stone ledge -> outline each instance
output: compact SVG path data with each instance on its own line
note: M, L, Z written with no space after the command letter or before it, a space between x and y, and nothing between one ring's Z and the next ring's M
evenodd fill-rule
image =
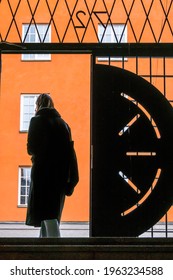
M154 238L150 239L146 238L0 238L0 259L11 259L15 260L30 259L59 259L63 260L92 259L109 259L107 260L114 259L114 260L123 259L173 259L173 238Z

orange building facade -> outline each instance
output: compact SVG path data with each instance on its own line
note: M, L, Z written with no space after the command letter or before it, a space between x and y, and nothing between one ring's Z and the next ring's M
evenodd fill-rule
M26 149L28 123L34 112L35 99L39 93L49 93L53 99L57 109L71 127L79 164L80 180L72 197L67 197L62 217L62 221L89 221L90 195L90 121L91 83L91 55L86 52L79 54L72 53L50 54L22 54L20 49L20 53L1 52L0 116L0 221L24 221L26 213L26 204L28 192L31 161ZM10 1L11 7L6 0L1 0L0 5L0 36L1 42L16 43L22 40L29 43L44 41L51 43L92 43L99 42L131 43L136 42L167 43L172 42L173 16L173 8L170 1L155 1L134 1L115 1L105 1L101 0L95 1L75 1L51 1L24 1ZM173 79L173 60L169 57L154 58L150 57L113 57L109 58L101 56L97 58L97 62L122 67L145 78L161 91L169 101L173 101L172 83ZM168 220L173 222L173 208L168 213ZM165 21L165 12L168 20ZM126 9L123 3L126 2ZM145 19L148 14L148 20Z

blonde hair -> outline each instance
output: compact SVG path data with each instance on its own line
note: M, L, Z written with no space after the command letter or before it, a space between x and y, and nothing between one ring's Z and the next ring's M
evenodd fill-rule
M44 107L50 108L54 108L54 104L52 98L47 94L40 94L37 99L36 104L38 109L40 109Z

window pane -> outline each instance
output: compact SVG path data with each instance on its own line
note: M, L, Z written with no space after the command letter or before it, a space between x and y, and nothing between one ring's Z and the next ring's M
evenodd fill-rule
M36 24L38 25L33 24L29 25L27 24L23 24L23 32L22 37L24 41L25 42L30 43L34 43L51 42L51 30L49 25L47 24ZM49 60L51 59L51 55L49 54L22 54L22 59L25 60Z
M26 184L26 179L25 178L21 178L21 186L25 186Z
M103 43L126 43L127 41L127 27L124 25L126 24L108 24L106 27L106 28L101 24L99 24L98 27L98 33L99 41ZM110 59L113 60L122 60L122 58L120 57L111 57ZM107 57L99 57L98 60L102 60L105 61L109 59L109 58ZM123 59L126 60L126 58Z
M27 187L27 197L29 194L29 189L31 188ZM29 181L28 186L30 182L31 181Z
M30 115L25 113L24 116L24 122L29 122L29 121L30 117L29 119Z
M36 42L35 35L36 34L31 34L29 38L29 42L33 43Z
M36 30L35 25L31 24L29 29L30 33L31 33L35 34L35 28ZM28 24L28 26L29 26L29 25Z
M20 204L23 205L25 205L25 197L23 196L21 196L20 200Z
M28 122L24 122L23 120L23 131L27 131L28 129Z
M28 198L30 186L30 178L31 168L29 167L20 167L20 173L19 171L20 176L19 181L20 182L19 187L19 204L25 206L27 205Z
M122 43L126 41L126 29L124 24L108 24L106 28L106 30L103 25L99 24L98 28L98 32L99 40L100 42L111 43L116 42L120 42Z
M38 94L34 95L24 94L22 95L21 96L21 111L20 126L20 130L23 131L27 131L28 129L31 118L34 116L35 112L35 103L38 96Z
M26 193L26 188L22 187L21 188L21 195L25 195Z

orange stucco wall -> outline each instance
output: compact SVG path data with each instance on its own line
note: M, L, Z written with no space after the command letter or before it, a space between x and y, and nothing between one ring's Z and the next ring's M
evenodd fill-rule
M76 188L74 195L66 200L63 216L63 220L88 220L89 214L89 167L90 119L90 57L86 55L54 55L51 62L38 62L34 63L26 62L21 62L21 55L3 55L2 59L3 65L0 106L1 106L0 115L1 122L0 125L0 145L1 149L0 158L1 165L0 172L0 178L1 186L0 190L1 204L0 221L9 220L24 220L26 209L17 207L18 191L18 166L31 166L30 158L26 152L27 133L23 133L19 132L20 118L20 97L21 93L35 93L46 92L51 94L57 108L64 119L68 122L71 127L79 162L80 182Z

